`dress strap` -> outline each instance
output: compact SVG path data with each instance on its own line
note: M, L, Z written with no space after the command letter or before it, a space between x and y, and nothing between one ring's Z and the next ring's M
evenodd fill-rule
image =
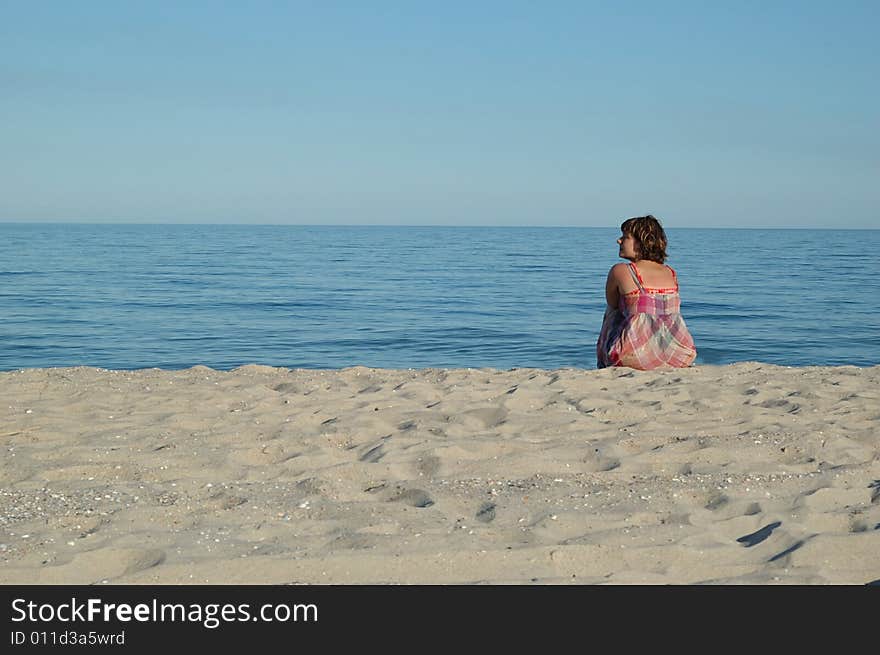
M643 282L637 268L636 268L634 263L631 262L629 265L629 269L635 283L640 290L644 290Z
M675 290L677 291L679 290L679 286L676 273L674 269L672 267L667 265L667 267L670 271L672 273L673 279L675 286Z

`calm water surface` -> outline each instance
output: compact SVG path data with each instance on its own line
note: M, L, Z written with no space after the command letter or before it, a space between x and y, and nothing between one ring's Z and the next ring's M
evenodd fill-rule
M201 364L223 370L250 363L289 367L338 368L355 365L392 368L451 367L595 368L595 345L604 312L604 283L608 268L617 262L617 228L363 227L34 224L0 224L0 369L85 365L119 369L156 367L176 369ZM669 263L678 271L682 289L682 312L698 346L697 365L755 361L786 365L875 365L880 361L880 231L669 229Z

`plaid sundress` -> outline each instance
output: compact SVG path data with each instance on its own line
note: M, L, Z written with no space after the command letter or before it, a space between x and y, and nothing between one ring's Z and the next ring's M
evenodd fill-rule
M659 368L681 368L690 366L696 357L695 344L680 312L679 288L675 271L670 267L675 283L675 288L646 289L636 266L630 262L629 269L638 288L626 294L621 294L618 309L607 308L597 344L597 367L621 366L643 370Z

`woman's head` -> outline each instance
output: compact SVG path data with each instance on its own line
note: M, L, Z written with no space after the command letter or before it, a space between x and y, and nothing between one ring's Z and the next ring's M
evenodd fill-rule
M631 236L635 241L636 254L638 259L664 263L667 257L666 251L667 239L664 230L657 218L651 215L631 218L622 223L621 231L624 236Z

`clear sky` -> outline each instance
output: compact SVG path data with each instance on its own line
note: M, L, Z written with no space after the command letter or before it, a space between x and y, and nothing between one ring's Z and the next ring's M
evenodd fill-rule
M625 217L654 212L667 226L734 227L880 227L880 2L739 0L678 2L505 1L313 2L60 1L0 0L0 221L355 224L553 225L615 226Z

